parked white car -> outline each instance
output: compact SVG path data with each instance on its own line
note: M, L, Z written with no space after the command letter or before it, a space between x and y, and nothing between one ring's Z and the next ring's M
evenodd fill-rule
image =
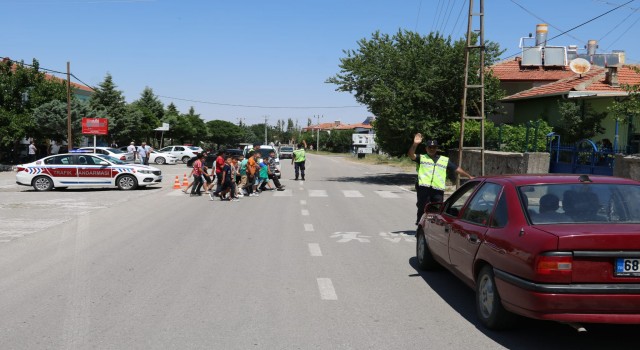
M77 150L85 152L90 152L98 154L107 155L120 160L126 163L134 163L135 159L134 153L110 147L82 147Z
M193 146L176 145L172 146L168 146L163 148L159 150L159 152L171 154L181 161L186 164L191 158L195 157L198 153L203 152L201 148Z
M149 163L154 163L159 165L166 164L176 164L178 160L178 158L171 154L167 153L163 153L158 151L152 150L151 155L150 153ZM122 147L118 148L124 151L128 150L126 146Z

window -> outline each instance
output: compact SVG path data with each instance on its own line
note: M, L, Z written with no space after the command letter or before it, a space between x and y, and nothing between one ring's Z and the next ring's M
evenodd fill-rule
M175 151L183 151L186 149L183 147L175 147Z
M492 183L485 183L476 193L471 200L462 217L463 220L482 225L487 225L495 204L496 200L502 189L502 186Z
M451 196L446 202L444 212L449 215L457 217L459 214L465 203L479 182L475 181L470 181L472 182L468 182L464 185Z
M491 221L490 226L494 228L500 228L505 227L508 221L508 209L506 197L504 193L503 193L500 198L497 204L493 215Z
M59 155L61 156L56 156L47 158L44 160L44 164L51 165L67 165L74 164L73 161L73 155Z

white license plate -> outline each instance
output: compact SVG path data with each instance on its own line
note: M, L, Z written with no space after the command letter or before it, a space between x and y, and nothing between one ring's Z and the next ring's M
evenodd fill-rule
M615 276L640 276L640 259L621 258L617 258L615 262Z

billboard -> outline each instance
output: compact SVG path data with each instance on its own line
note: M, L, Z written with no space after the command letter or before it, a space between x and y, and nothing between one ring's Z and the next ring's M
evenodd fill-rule
M108 118L82 118L82 134L97 135L108 135Z

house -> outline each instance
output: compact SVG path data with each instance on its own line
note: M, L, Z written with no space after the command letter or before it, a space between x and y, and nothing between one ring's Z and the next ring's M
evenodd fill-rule
M524 123L530 120L544 119L552 125L557 124L559 117L559 101L567 101L572 100L581 103L588 104L592 111L597 113L608 112L607 108L611 105L614 100L624 98L630 94L622 86L640 84L640 74L634 68L640 68L640 66L623 65L606 67L592 66L590 70L583 74L572 73L569 77L550 83L519 92L502 99L502 102L511 104L514 112L514 123ZM603 139L616 140L616 148L633 153L638 152L640 144L640 115L623 122L618 122L612 115L608 115L603 121L602 126L606 129L605 133L596 139Z
M585 52L578 52L577 45L563 46L547 46L547 24L538 24L536 28L535 45L525 45L524 41L529 39L534 40L531 34L528 38L521 38L520 46L522 51L519 57L500 62L488 68L492 73L498 79L507 96L500 101L506 114L487 116L496 123L507 123L522 124L532 120L543 119L552 125L558 125L560 117L558 101L571 100L586 104L595 113L608 112L607 108L617 99L623 99L629 95L622 85L640 84L640 75L630 66L625 64L625 51L615 50L609 53L597 53L597 40L588 40ZM640 144L640 122L631 117L631 122L621 126L612 115L608 115L601 125L607 130L603 135L596 137L596 141L604 139L616 140L616 146L625 151L638 151ZM583 62L583 67L575 67L578 61Z
M375 117L367 117L362 123L348 124L342 124L341 121L337 120L332 123L323 123L312 125L302 128L303 132L320 130L321 131L344 130L352 130L356 133L373 133L373 127L371 124L375 119Z

